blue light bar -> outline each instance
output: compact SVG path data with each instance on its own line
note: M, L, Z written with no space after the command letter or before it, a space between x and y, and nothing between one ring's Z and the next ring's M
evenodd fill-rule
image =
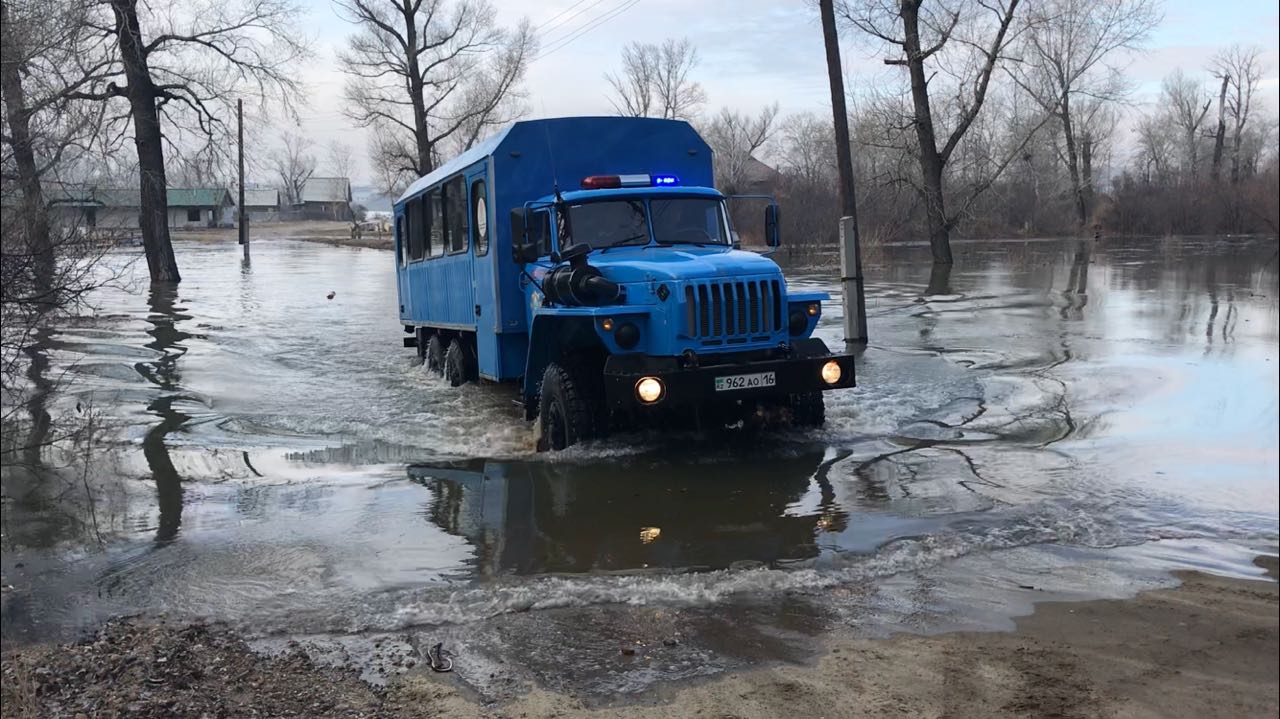
M675 186L679 184L679 178L673 175L652 175L652 186Z

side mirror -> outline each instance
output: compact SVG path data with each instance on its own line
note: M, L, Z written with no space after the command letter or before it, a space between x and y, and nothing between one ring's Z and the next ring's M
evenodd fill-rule
M780 244L780 232L779 228L780 220L780 210L778 204L768 204L765 209L765 236L766 244L770 247L777 248Z
M524 208L511 210L511 229L512 257L515 264L522 265L537 259L538 255L538 249L536 245L528 243L525 222L525 215Z

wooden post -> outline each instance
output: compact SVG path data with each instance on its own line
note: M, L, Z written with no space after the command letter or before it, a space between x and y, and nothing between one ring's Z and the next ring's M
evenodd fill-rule
M243 105L242 100L238 99L237 104L238 138L238 170L239 178L238 211L238 233L239 243L243 248L243 260L247 262L250 260L250 254L249 237L247 223L247 215L245 209L244 135L243 130Z
M842 216L840 221L841 267L841 281L844 317L845 339L847 344L866 344L867 340L864 286L861 265L852 157L837 31L834 17L833 0L819 0L819 6L823 31L832 104L839 184L838 188Z

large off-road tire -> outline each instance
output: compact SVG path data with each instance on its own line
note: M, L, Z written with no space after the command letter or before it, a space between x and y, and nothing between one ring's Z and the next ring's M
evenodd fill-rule
M414 328L415 342L415 349L419 364L425 363L428 338L427 329L422 327Z
M460 338L455 337L450 343L444 357L443 368L445 378L449 381L450 385L456 387L476 379L477 371L475 358L468 345Z
M593 384L580 374L556 363L550 363L544 372L539 399L538 421L540 426L539 451L561 450L580 442L595 438L602 429L599 425L599 414L596 410L599 398L592 395Z
M442 341L439 335L433 333L426 342L424 353L424 359L427 370L437 375L442 374L444 366L445 356L445 349Z
M794 427L821 427L825 422L825 406L822 392L808 392L804 393L790 394L789 399L791 422Z

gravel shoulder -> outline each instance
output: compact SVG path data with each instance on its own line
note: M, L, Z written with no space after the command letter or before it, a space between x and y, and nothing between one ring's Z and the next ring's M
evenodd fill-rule
M235 716L312 717L740 717L744 719L785 716L842 717L1274 717L1280 709L1280 622L1274 557L1258 557L1271 579L1251 581L1184 572L1179 587L1144 593L1133 599L1041 604L1011 632L900 635L880 641L833 634L826 654L814 664L769 666L694 684L670 687L617 705L603 705L534 688L509 704L482 704L444 675L420 667L383 688L361 683L354 671L316 666L299 647L273 657L259 656L229 630L219 626L124 619L113 622L88 641L73 645L24 647L4 652L2 717L230 717Z

